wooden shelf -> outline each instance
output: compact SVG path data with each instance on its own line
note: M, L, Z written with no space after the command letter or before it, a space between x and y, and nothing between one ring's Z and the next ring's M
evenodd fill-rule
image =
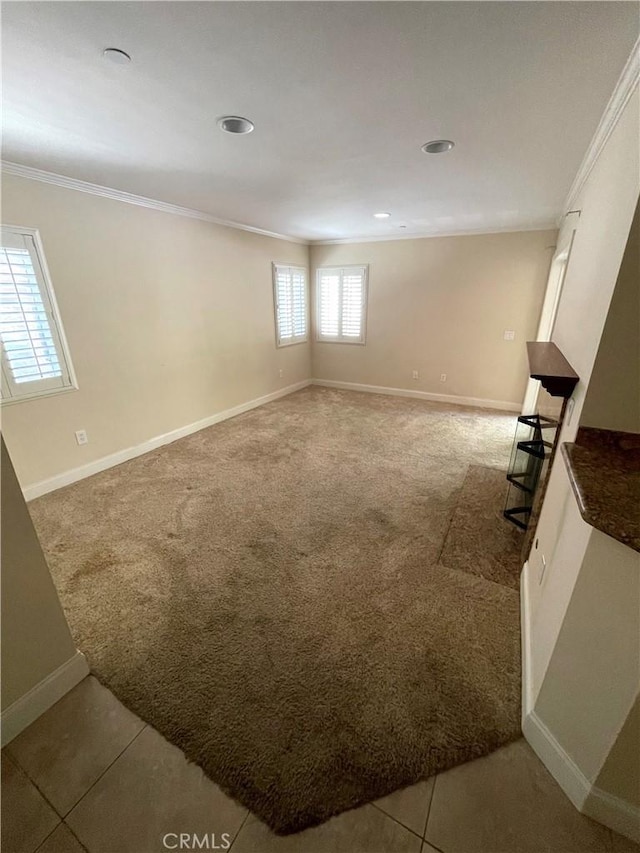
M537 342L527 342L528 358L531 378L540 380L542 385L551 396L567 398L571 395L579 378L569 363L555 344L551 342Z

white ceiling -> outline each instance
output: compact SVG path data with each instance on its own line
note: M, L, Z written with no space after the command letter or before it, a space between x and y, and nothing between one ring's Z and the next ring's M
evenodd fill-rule
M548 227L560 213L564 199L638 33L638 4L634 2L413 2L275 2L5 2L2 9L4 159L203 211L222 218L310 240ZM255 122L256 130L245 137L222 134L215 122L223 114L245 115ZM420 145L443 136L457 142L454 151L438 156L422 154ZM112 65L100 55L108 45L123 49L134 58L129 66ZM391 211L392 219L380 222L372 218L375 211Z

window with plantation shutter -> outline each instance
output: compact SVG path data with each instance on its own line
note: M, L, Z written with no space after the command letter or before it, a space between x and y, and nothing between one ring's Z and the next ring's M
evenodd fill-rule
M347 267L325 267L317 269L316 292L316 337L320 341L365 344L368 266L349 266Z
M0 338L2 353L2 399L4 403L56 393L76 386L62 328L37 231L3 226L0 230Z
M307 273L305 268L273 264L274 303L275 310L277 346L283 346L308 341Z

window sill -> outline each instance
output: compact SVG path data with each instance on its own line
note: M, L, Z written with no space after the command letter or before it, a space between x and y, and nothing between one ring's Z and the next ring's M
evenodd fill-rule
M80 390L76 385L66 387L37 392L29 395L25 395L18 397L8 397L0 399L0 406L3 408L7 406L34 401L39 399L62 395Z
M276 349L281 349L299 345L301 344L305 344L309 343L309 338L304 339L296 340L288 342L276 342Z

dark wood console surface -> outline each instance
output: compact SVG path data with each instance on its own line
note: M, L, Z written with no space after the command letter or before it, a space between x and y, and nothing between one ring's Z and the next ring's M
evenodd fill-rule
M541 384L551 396L562 397L566 398L570 397L579 378L569 363L558 348L555 343L534 341L527 344L530 373L531 378L540 380Z

